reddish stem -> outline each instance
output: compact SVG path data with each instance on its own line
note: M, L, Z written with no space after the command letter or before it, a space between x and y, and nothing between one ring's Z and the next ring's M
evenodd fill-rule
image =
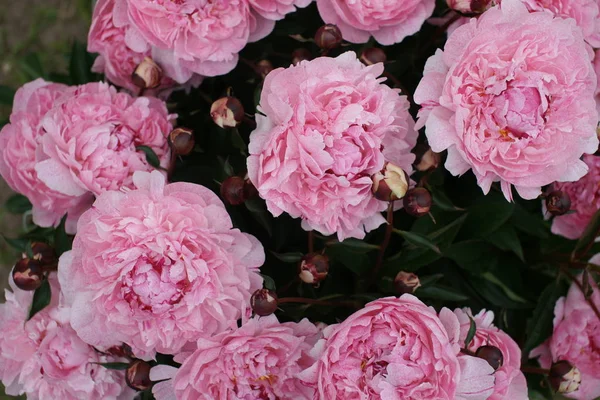
M371 286L374 282L378 275L382 265L385 253L390 241L393 229L393 202L389 202L387 213L387 224L385 232L383 241L380 247L376 263L374 268L372 272L371 281L367 287Z
M312 230L308 232L308 253L310 254L314 252L314 233Z
M594 302L592 298L592 296L587 297L585 291L582 284L567 268L561 267L561 269L562 273L566 275L573 282L574 282L579 289L598 318L600 321L600 311Z

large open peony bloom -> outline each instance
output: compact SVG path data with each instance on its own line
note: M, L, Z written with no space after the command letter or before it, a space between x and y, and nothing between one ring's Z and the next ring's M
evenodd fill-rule
M446 43L444 52L440 50L427 61L424 76L415 93L415 101L422 105L418 125L426 127L426 134L433 150L438 152L448 149L446 168L456 176L472 169L483 191L487 194L493 181L500 181L506 199L512 199L511 184L525 200L535 198L541 193L541 187L556 181L575 181L587 173L587 165L579 158L585 153L594 153L599 146L595 128L598 120L594 99L596 79L592 66L592 52L587 46L575 21L556 18L548 12L531 12L518 0L503 0L501 9L497 7L488 10L480 17L456 29Z
M302 227L307 230L314 229L326 235L337 233L339 240L349 237L363 238L365 233L386 222L380 212L386 209L387 203L376 199L371 192L371 176L382 169L386 160L410 172L414 156L410 151L416 143L417 135L412 118L408 112L409 104L406 98L382 83L383 64L364 66L352 51L335 58L322 57L293 66L274 70L266 78L262 90L259 109L266 116L256 113L257 127L250 137L248 168L249 177L267 203L268 210L276 217L285 211L293 217L302 219Z
M391 45L395 43L399 43L405 38L418 32L426 19L432 15L435 7L435 0L355 0L351 1L341 0L317 0L317 5L322 19L327 23L334 24L338 26L345 40L355 43L366 43L372 35L381 45Z
M91 400L102 399L111 400L132 398L133 394L126 386L123 372L106 369L96 363L122 361L110 356L101 354L80 339L69 324L68 309L58 305L60 289L55 274L49 276L52 293L52 303L35 315L31 320L27 320L34 292L18 290L11 279L9 283L13 292L6 290L6 302L0 305L0 379L6 388L6 392L11 395L27 394L27 399L34 400L58 399L65 400Z
M126 342L139 357L151 357L155 352L176 353L186 344L236 326L238 319L248 317L250 313L249 299L254 291L261 287L262 279L257 271L264 261L263 247L255 238L232 228L232 222L222 203L214 193L201 186L188 183L166 184L162 174L155 171L151 173L139 172L134 175L136 190L106 192L99 196L91 209L81 216L72 250L62 255L59 262L59 277L67 300L72 306L72 325L83 340L101 349L119 342Z
M476 400L485 400L492 394L494 383L493 368L484 360L469 356L459 357L459 320L450 310L444 309L438 316L433 308L428 307L412 295L404 295L399 298L391 297L379 299L368 304L339 324L331 325L323 331L324 339L318 341L313 350L313 354L317 359L316 363L301 374L301 379L308 385L318 389L314 399L376 400L380 399L447 400L463 399Z
M179 369L167 366L158 366L152 370L151 377L155 380L161 380L172 376L172 380L156 384L153 391L157 400L241 399L245 400L268 399L293 400L313 400L314 389L302 385L297 376L301 370L311 365L314 361L308 353L320 335L315 326L305 318L299 322L279 323L275 315L265 317L254 317L237 329L219 334L207 339L198 340L196 351L190 355L184 355L185 361L176 356L176 360L183 363Z

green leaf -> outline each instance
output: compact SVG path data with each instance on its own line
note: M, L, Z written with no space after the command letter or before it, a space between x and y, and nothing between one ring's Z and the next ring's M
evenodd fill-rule
M12 214L22 214L32 209L32 205L28 199L24 196L20 194L15 194L8 199L5 204L5 209Z
M428 286L432 285L444 277L444 274L438 273L440 274L436 274L424 276L420 277L420 282L422 286Z
M234 148L238 149L242 155L247 155L248 149L247 150L247 145L241 136L238 129L236 128L231 128L230 130L229 128L231 142Z
M430 286L428 287L421 287L416 290L415 295L420 298L426 298L439 300L446 301L461 302L465 301L469 299L469 297L465 295L450 288L439 286Z
M61 220L60 224L56 229L54 235L54 244L55 250L58 256L62 255L65 252L71 250L72 245L72 241L65 231L65 227L67 216L66 214Z
M517 294L490 272L486 272L482 274L482 277L500 287L507 297L512 300L516 302L523 303L527 303L527 300Z
M9 238L3 235L2 236L3 238L9 246L22 253L25 252L28 246L29 241L27 239L15 238Z
M596 238L600 232L600 210L597 210L591 219L577 243L572 253L571 257L573 260L577 260L584 256L588 249L593 243Z
M244 202L245 207L250 211L252 216L267 232L269 236L273 236L272 218L271 215L266 208L264 201L258 198L251 198Z
M520 205L516 203L513 213L510 218L510 223L517 229L530 235L544 239L549 236L549 230L542 218L541 214L537 215L533 215L526 210Z
M20 70L26 80L34 80L41 77L45 77L45 75L41 61L39 57L36 53L30 53L23 58L19 63Z
M470 327L464 342L464 348L467 349L475 336L476 332L476 324L473 318L469 315L468 315L470 322Z
M359 251L354 251L351 249L345 248L341 246L335 246L330 248L326 251L331 263L338 262L358 276L361 276L367 273L373 266L370 258L366 253Z
M341 242L336 241L332 241L328 242L328 245L333 246L341 246L346 247L353 250L362 252L366 252L374 250L379 250L380 246L374 244L370 244L361 240L349 238Z
M46 279L44 279L40 287L35 290L28 318L29 321L35 314L43 309L50 304L51 298L51 289L49 281Z
M493 247L489 244L481 240L470 240L454 244L446 250L444 251L444 255L457 263L462 268L475 272L481 272L490 268L491 263L497 262L496 258L491 254Z
M89 61L89 57L84 44L74 40L71 50L71 56L69 68L70 76L73 84L78 85L87 83L93 81L93 76L91 70L91 64Z
M151 147L143 145L141 145L136 147L136 150L144 152L148 164L155 168L159 169L163 169L160 165L160 159Z
M295 263L299 262L303 255L303 253L299 252L282 253L278 253L271 251L271 255L272 254L277 258L282 261L286 263Z
M564 290L559 281L554 281L545 288L538 300L537 305L529 321L527 329L527 338L523 347L523 354L528 354L535 347L544 341L552 333L552 323L554 316L554 308L556 302Z
M433 204L441 209L441 210L453 212L460 211L465 211L465 209L455 206L452 202L447 196L444 192L437 190L431 191L432 195Z
M489 243L502 250L506 251L510 251L517 255L524 262L524 255L522 246L516 231L511 225L505 224L493 233L486 237L486 239Z
M272 291L276 291L276 284L274 280L269 276L264 274L260 274L263 278L264 282L263 283L263 287Z
M101 366L107 369L112 370L125 370L129 367L129 363L115 362L108 362L106 363L93 363Z
M493 233L498 229L509 219L513 212L514 208L514 203L509 203L500 195L490 194L481 198L472 206L468 208L468 217L462 227L461 232L466 238L483 237Z
M15 93L15 90L5 85L0 85L0 104L2 104L10 106L12 105Z
M426 237L416 233L401 230L397 229L392 230L397 234L401 236L409 243L417 247L426 248L433 251L438 254L441 254L439 247L432 242Z

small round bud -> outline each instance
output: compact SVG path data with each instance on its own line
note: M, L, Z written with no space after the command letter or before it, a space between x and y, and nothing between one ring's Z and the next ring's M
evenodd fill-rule
M41 266L47 268L51 268L56 267L58 261L58 257L53 247L43 242L32 242L31 245L31 250L33 255L32 259L39 262Z
M250 302L253 312L257 315L262 316L266 316L274 313L277 308L278 304L278 298L275 292L267 289L259 289L254 292L251 297Z
M421 286L419 277L415 274L410 272L400 271L396 276L394 280L394 287L398 295L407 294L405 293L412 294Z
M142 360L133 360L128 367L125 374L125 379L128 386L133 389L137 391L143 391L149 388L152 384L149 374L150 374L151 365L147 362Z
M122 345L117 346L113 346L107 349L106 353L116 357L125 358L132 358L133 356L132 347L124 343L120 344Z
M425 145L421 146L418 146L415 153L416 153L415 169L421 172L423 172L434 169L438 167L441 161L441 157L439 153L433 152L429 146Z
M449 8L460 13L469 15L478 14L482 13L492 6L492 0L447 0L447 4Z
M299 276L302 281L310 284L317 285L327 277L329 269L329 259L327 256L316 253L311 253L302 257L302 258L299 264Z
M243 120L244 114L244 109L240 101L236 97L228 96L219 99L214 102L211 107L210 113L213 120L220 128L228 127L235 127Z
M132 75L132 80L135 85L142 89L151 89L155 88L159 86L162 78L163 73L161 68L149 57L145 57L141 63L137 66Z
M563 361L558 361L552 364L549 375L550 383L555 392L565 394L571 393L577 390L581 383L581 375L580 370L564 359Z
M372 188L372 192L377 199L384 201L394 201L403 198L407 192L408 188L408 176L401 168L388 162L385 165L383 170L373 175L371 178L373 182Z
M315 42L319 48L325 50L329 50L337 47L341 45L343 39L341 32L337 26L332 24L327 24L320 27L317 31L314 38Z
M366 65L371 65L379 63L384 63L387 61L387 57L385 53L381 48L372 47L364 50L363 51L360 56L360 60Z
M311 60L312 56L312 55L309 50L308 50L304 48L300 48L295 50L292 52L292 65L296 65L302 61L309 60Z
M178 127L171 131L168 138L169 139L169 143L173 152L178 155L187 155L191 153L194 148L195 144L194 132L190 129L182 127Z
M488 345L480 346L475 353L476 357L486 360L493 369L496 370L502 366L504 361L502 353L500 349L494 346Z
M15 284L19 289L27 291L33 291L40 287L44 278L42 265L39 261L26 258L23 258L16 263L12 271L12 277Z
M256 65L256 69L263 79L274 69L273 64L268 60L260 60Z
M558 191L553 191L547 195L546 200L546 207L548 211L553 215L558 216L566 214L570 209L571 205L571 201L569 196L565 191L556 190Z
M246 183L244 179L238 176L231 176L226 179L221 185L220 192L222 198L227 204L234 205L239 205L245 202L246 198Z
M432 199L430 194L428 190L421 187L417 187L412 189L408 190L403 200L403 206L407 213L411 215L416 217L420 217L429 213L432 203Z

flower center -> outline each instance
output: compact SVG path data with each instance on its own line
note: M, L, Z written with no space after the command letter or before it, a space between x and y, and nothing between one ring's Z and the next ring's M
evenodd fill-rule
M499 95L494 98L493 103L494 109L493 116L496 123L499 128L498 132L501 141L513 141L529 137L536 137L538 133L542 130L545 122L544 117L545 112L548 107L547 100L542 101L542 98L538 89L531 87L512 87L510 86Z

